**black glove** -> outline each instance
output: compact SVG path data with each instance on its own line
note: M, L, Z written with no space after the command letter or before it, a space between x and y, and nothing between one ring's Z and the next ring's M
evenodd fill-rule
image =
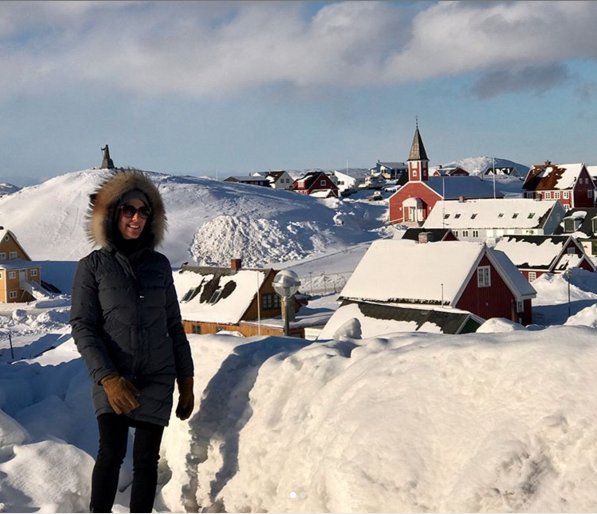
M189 418L194 408L194 394L193 390L194 382L193 376L184 378L177 379L179 394L178 404L176 408L176 416L183 421Z

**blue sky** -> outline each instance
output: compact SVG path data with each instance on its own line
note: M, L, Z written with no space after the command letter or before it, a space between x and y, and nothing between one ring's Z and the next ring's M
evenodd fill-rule
M181 174L223 176L270 169L370 167L378 160L405 161L408 155L416 118L432 165L483 155L509 159L529 166L543 161L596 164L597 40L592 34L597 23L597 2L157 2L26 2L0 2L0 116L1 180L23 185L68 172L100 165L103 146L108 142L115 165Z

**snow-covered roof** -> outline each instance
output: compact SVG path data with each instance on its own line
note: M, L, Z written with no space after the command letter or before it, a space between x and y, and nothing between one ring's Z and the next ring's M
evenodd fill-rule
M540 201L522 198L506 198L502 199L475 199L462 202L456 200L438 201L432 209L424 223L423 228L479 229L498 228L519 228L528 229L542 227L552 210L558 208L559 204L556 200L550 201ZM459 177L453 177L445 180L448 182Z
M518 268L549 269L562 251L569 239L569 236L502 236L495 246L495 250L503 251Z
M430 308L410 305L366 303L353 303L349 302L340 306L333 314L318 337L319 340L336 338L338 330L342 331L352 320L358 320L362 338L375 337L402 332L458 333L470 318L476 319L475 327L481 324L482 320L468 312L457 309L442 307L436 307Z
M589 165L591 166L586 166L586 168L588 172L594 180L597 179L597 166L593 165Z
M0 269L14 270L21 269L26 269L38 267L39 269L41 266L41 262L27 260L21 259L12 259L10 260L0 261Z
M174 274L174 281L180 302L181 312L183 319L191 321L230 323L238 323L252 302L268 274L268 270L259 270L241 269L235 273L227 274L222 273L225 268L213 268L211 274L206 267L203 272L189 271L183 271ZM184 299L193 289L195 293L191 299L185 301Z
M558 180L556 184L556 189L569 189L573 187L584 165L581 163L576 163L572 164L563 164L558 166L564 168L564 172Z
M585 166L583 163L561 164L554 164L550 162L546 162L545 164L532 166L526 178L524 188L528 190L569 190L573 188L577 181L581 172Z
M513 264L507 265L504 260L508 261L507 257L496 255L482 243L458 241L419 244L409 240L379 240L372 244L361 260L340 294L342 298L356 300L411 304L421 303L453 306L458 300L475 267L485 253L494 260L494 265L501 267L504 281L510 273L516 276L508 282L516 296L534 295L534 291Z
M500 192L495 190L495 183L491 180L485 180L476 176L456 176L442 177L430 177L424 183L445 199L449 200L461 197L470 198L500 198L503 196Z

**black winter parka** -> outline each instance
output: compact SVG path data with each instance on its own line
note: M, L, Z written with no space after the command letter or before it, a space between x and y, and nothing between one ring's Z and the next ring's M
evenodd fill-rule
M133 419L163 425L168 424L172 407L175 378L193 377L193 364L189 344L183 329L170 263L164 255L153 250L152 244L163 235L154 231L156 227L165 227L165 216L157 188L140 172L122 172L116 179L120 185L114 194L101 196L106 189L106 183L96 196L91 218L92 227L99 228L103 248L94 251L79 262L73 285L71 315L72 335L92 377L92 395L96 415L113 412L100 383L103 378L112 373L118 373L130 380L140 392L138 408L126 415ZM152 216L163 216L162 220L147 219L145 231L151 236L140 243L140 248L127 257L118 249L112 230L116 207L121 197L133 187L144 192L152 204ZM91 236L96 242L98 238L91 227Z

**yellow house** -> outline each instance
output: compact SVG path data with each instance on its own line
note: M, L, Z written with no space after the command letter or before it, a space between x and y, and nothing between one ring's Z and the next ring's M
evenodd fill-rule
M39 264L31 261L31 259L19 243L16 237L10 230L0 227L0 303L26 302L35 299L32 291L41 285L41 268Z

